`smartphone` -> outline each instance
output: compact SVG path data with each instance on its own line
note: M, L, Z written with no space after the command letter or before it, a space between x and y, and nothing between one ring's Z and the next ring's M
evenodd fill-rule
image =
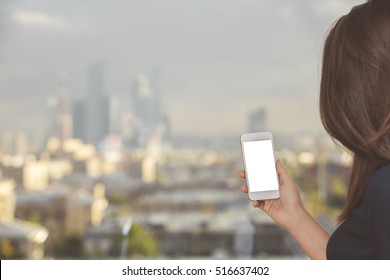
M279 198L279 182L275 164L275 160L273 144L273 138L271 132L260 132L256 133L252 133L242 134L240 138L241 142L241 147L244 166L246 177L249 198L252 200L262 200Z

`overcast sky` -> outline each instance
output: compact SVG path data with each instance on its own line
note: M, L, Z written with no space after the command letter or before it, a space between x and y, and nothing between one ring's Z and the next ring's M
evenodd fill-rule
M132 79L140 73L149 74L156 68L161 69L161 82L164 110L169 116L174 133L192 133L206 135L215 135L244 132L248 126L248 114L259 106L267 109L267 123L270 131L289 132L311 131L316 132L323 130L318 118L318 94L322 45L329 26L338 18L350 10L352 6L364 2L348 0L133 0L0 0L0 132L7 130L21 130L38 139L45 130L47 118L45 107L47 97L58 92L58 80L66 76L71 96L80 98L86 94L86 80L88 66L98 60L106 61L106 94L124 94L130 92Z

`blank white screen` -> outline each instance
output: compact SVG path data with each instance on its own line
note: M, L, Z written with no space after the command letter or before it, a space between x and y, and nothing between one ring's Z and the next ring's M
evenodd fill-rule
M272 140L262 140L260 141L256 141L244 142L243 145L244 155L246 163L246 174L248 186L251 192L278 190L278 183L275 166L275 162L273 153Z

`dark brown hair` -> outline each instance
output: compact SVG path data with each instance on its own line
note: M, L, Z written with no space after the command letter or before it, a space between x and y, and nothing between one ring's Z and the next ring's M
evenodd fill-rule
M390 0L373 0L353 8L349 13L338 20L330 31L324 45L322 72L320 91L320 112L322 123L329 134L353 153L353 163L346 204L338 220L343 221L359 202L370 178L378 167L390 162Z

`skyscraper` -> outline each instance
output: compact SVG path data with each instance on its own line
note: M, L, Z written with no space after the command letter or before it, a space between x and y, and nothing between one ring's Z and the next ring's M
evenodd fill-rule
M3 132L1 141L2 147L1 151L5 154L12 155L26 155L28 152L28 142L27 138L25 134L21 132L14 132L8 131L4 133Z
M249 128L250 132L260 132L265 131L267 130L266 121L266 110L263 108L259 108L250 113Z
M86 102L85 107L85 122L84 131L85 133L83 139L88 143L96 145L105 138L108 132L109 118L108 109L108 100L105 94L104 75L104 64L100 62L90 65L88 73L88 78L87 85L88 85Z
M161 128L164 126L164 116L161 109L159 96L156 96L149 79L147 75L138 75L134 82L132 93L134 121L134 135L133 144L145 147L153 135L159 134L163 133Z
M86 116L86 104L85 100L75 100L77 101L73 101L72 106L73 126L73 137L76 138L85 140L85 136Z
M58 88L56 94L55 94L47 98L48 119L47 117L48 123L46 133L46 137L45 141L51 137L56 137L62 139L71 138L73 134L73 121L72 116L70 110L70 96L68 86L68 80L66 75L61 75L58 81Z

